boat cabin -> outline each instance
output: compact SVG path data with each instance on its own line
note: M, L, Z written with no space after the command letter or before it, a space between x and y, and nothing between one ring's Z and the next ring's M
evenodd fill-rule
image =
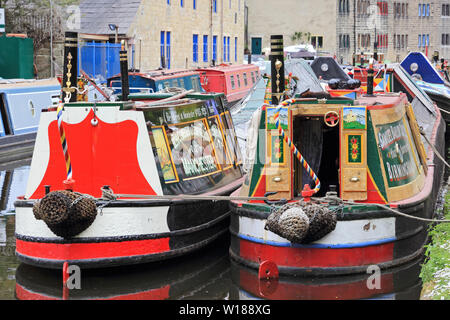
M182 88L188 90L192 89L197 92L204 92L200 83L200 73L195 71L182 69L178 70L167 70L163 69L161 70L157 70L145 73L137 72L129 72L129 79L130 93L150 93L157 92L169 88ZM121 94L121 76L118 74L108 79L107 86L113 90L115 94Z
M260 77L260 70L258 66L252 64L232 65L222 64L218 66L196 69L201 75L203 89L207 92L211 92L224 93L227 101L229 104L233 104L245 97L248 93L257 83Z
M282 199L291 200L302 195L306 185L313 190L317 185L295 154L294 148L296 147L320 182L320 189L316 197L326 196L328 192L337 192L338 196L345 200L382 203L401 200L411 197L423 188L426 171L426 157L413 109L404 92L370 97L362 96L355 101L343 100L293 99L292 103L280 109L276 106L265 105L254 115L253 126L249 131L249 147L253 149L254 161L240 194L252 197L270 195L271 199L278 200ZM283 138L275 122L277 109L279 113L280 124L286 136L291 140L291 145ZM415 107L422 108L419 101Z

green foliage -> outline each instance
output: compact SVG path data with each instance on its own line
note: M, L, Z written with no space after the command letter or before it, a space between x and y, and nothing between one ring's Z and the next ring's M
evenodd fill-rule
M304 43L305 38L306 40L306 42L309 43L311 38L311 33L309 32L296 32L291 36L291 40L294 42L299 41L300 43Z
M426 262L422 267L420 276L428 290L427 297L437 300L446 300L450 299L450 289L449 285L450 281L450 223L441 223L431 228L429 233L432 240L430 244L426 246L426 250L425 254L426 258ZM450 219L450 193L447 192L443 209L445 219Z

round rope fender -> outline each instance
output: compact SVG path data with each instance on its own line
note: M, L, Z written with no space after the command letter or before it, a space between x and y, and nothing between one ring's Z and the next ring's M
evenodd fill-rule
M334 230L337 223L337 214L325 206L308 202L302 200L294 203L289 203L274 210L267 219L265 229L270 231L294 243L303 244L307 244L319 240Z
M43 220L55 235L68 239L73 237L79 234L88 228L95 220L97 213L97 208L95 200L90 196L69 191L55 191L48 194L43 198L35 203L33 207L33 214L37 220Z

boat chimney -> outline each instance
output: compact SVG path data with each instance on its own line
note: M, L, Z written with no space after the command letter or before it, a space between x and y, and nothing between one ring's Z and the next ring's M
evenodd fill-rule
M282 101L282 97L284 93L285 89L285 77L284 58L284 54L283 35L271 35L271 52L270 56L271 66L271 79L272 105L278 105Z
M67 31L65 33L64 56L63 76L62 85L62 100L64 103L75 102L77 101L77 91L78 59L78 32L73 32Z
M373 96L374 75L373 65L371 64L370 64L368 69L367 76L367 96Z
M127 52L125 49L125 42L123 39L121 44L120 59L121 78L122 86L122 101L128 101L128 97L130 92L129 89L128 67L128 61Z

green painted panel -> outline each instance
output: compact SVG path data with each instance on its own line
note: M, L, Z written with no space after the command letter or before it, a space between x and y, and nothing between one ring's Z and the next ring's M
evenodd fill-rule
M378 148L375 136L375 131L373 126L370 112L367 112L367 155L368 167L370 171L374 181L383 197L387 200L387 195L386 190L383 179L380 161L379 157Z
M408 136L403 119L399 120L399 121L377 126L381 154L387 176L388 184L390 188L404 185L409 183L416 179L419 173L415 163L413 151Z

